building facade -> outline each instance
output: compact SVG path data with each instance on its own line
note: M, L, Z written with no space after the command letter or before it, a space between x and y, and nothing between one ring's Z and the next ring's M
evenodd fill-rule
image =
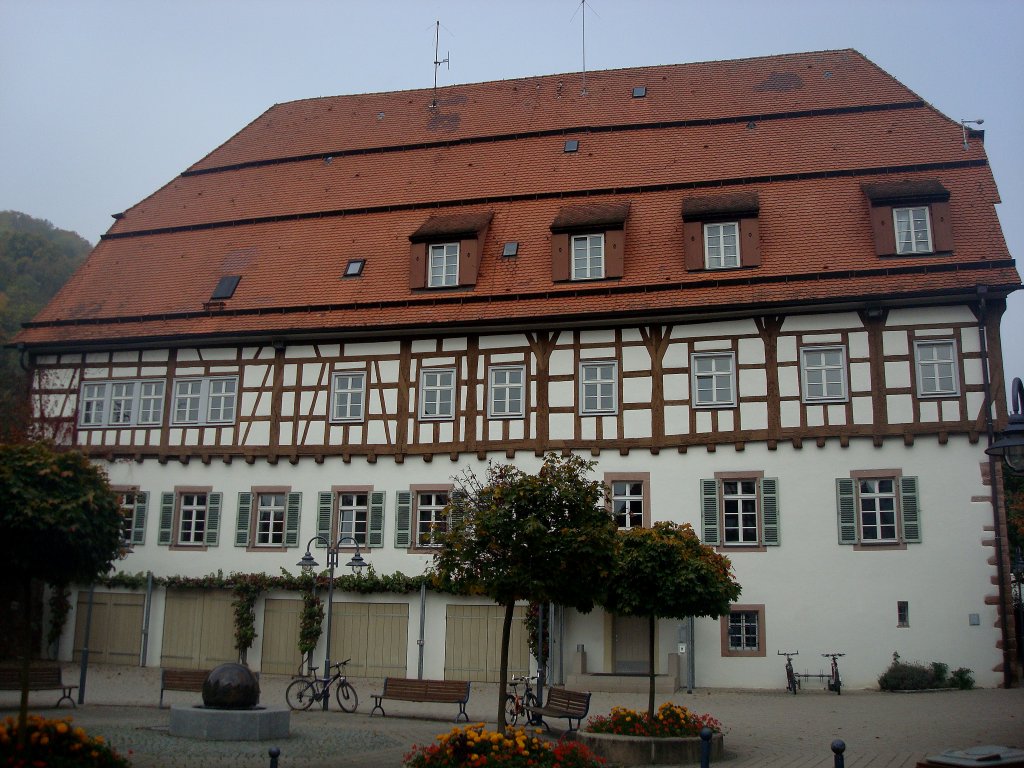
M773 687L785 683L777 651L800 650L797 671L818 672L821 652L842 651L845 684L870 687L893 656L970 667L981 685L1004 684L1014 637L1009 627L1000 475L984 454L993 425L1004 417L999 322L1007 295L1021 286L996 218L997 193L979 133L945 117L853 50L586 74L523 79L419 91L324 98L277 105L157 192L122 214L69 284L18 338L34 374L33 400L40 430L90 453L121 493L134 552L117 567L165 577L292 571L313 536L358 541L378 574L419 575L429 567L454 477L497 460L535 469L547 451L591 457L620 528L685 521L730 558L744 594L727 618L658 622L658 672L671 676L692 655L698 685ZM496 606L428 591L425 595L336 593L334 658L354 658L354 674L496 679ZM138 642L127 632L148 614L146 665L197 666L232 659L230 593L161 589L101 593L103 660L139 660ZM557 678L584 672L627 675L644 668L644 626L617 616L553 611ZM297 596L273 591L260 599L250 664L266 672L291 672L297 664ZM68 624L59 653L69 659L82 639L80 616ZM529 664L519 626L512 667Z

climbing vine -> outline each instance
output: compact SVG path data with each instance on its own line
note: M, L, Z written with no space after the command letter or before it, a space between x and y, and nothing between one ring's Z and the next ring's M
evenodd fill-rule
M324 617L324 607L317 594L316 587L316 580L311 576L307 576L304 580L303 588L301 592L303 607L300 618L299 639L299 650L307 664L311 665L311 655L319 640Z
M51 591L49 599L50 624L47 636L47 645L52 646L58 642L62 634L65 623L71 607L70 600L70 591L66 585L54 585Z
M265 574L232 574L234 599L232 603L234 610L235 647L238 651L240 660L245 663L248 649L252 647L256 635L255 628L255 605L260 594L266 590L268 579Z

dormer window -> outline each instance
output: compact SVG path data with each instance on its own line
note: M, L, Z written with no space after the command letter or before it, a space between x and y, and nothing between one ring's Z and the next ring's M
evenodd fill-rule
M631 205L627 203L597 203L562 207L551 226L552 278L554 282L594 280L623 277L624 226Z
M734 269L759 265L761 261L759 229L759 201L757 193L744 192L725 195L690 198L684 201L682 213L684 221L684 262L686 269L692 271Z
M949 252L953 250L952 231L949 204L949 191L936 179L911 179L904 181L862 184L862 189L869 201L875 251L878 256L905 256Z
M445 289L474 286L476 282L482 250L493 212L486 212L432 216L410 236L410 288L415 289Z

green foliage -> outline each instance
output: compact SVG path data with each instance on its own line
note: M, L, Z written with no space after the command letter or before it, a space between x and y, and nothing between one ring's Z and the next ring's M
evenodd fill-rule
M972 670L962 667L955 670L950 677L947 664L933 661L927 666L917 663L901 661L899 654L894 652L892 661L889 667L878 679L879 688L884 691L913 690L925 690L950 687L966 690L974 688L974 680Z
M324 607L316 592L316 584L314 579L309 575L302 591L303 609L300 619L299 640L299 649L304 658L309 657L315 648L322 632L322 626L324 618ZM329 670L325 670L323 674L329 674Z
M47 645L52 646L58 643L71 608L70 599L70 592L65 585L58 585L51 588L50 597L48 602L50 619L50 624L47 634Z
M52 768L130 768L131 763L108 745L102 737L90 737L83 728L74 726L70 718L48 720L34 713L21 724L9 717L0 723L0 764L7 766L48 766Z
M973 671L967 668L959 667L953 671L950 677L950 682L951 686L960 690L970 690L974 688L975 682L973 675Z
M259 595L267 589L269 578L264 574L240 574L234 573L232 577L234 598L233 602L235 631L235 648L239 651L240 657L244 661L248 649L252 647L256 636L255 627L255 605Z
M41 443L0 446L0 511L0 577L6 580L39 579L51 584L88 583L109 570L121 547L121 513L116 494L110 488L105 474L78 451L59 452Z

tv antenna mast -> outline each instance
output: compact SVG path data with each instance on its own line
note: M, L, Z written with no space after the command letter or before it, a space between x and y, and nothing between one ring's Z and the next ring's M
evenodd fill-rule
M586 0L580 0L577 10L573 15L575 19L576 12L581 12L582 22L582 95L587 96L586 77L587 70L586 63L586 10L589 4Z
M434 81L433 98L430 105L432 109L438 107L437 94L437 71L441 64L445 64L446 68L450 70L450 52L447 51L445 59L439 59L439 33L440 23L437 19L435 29L435 49L434 70Z

